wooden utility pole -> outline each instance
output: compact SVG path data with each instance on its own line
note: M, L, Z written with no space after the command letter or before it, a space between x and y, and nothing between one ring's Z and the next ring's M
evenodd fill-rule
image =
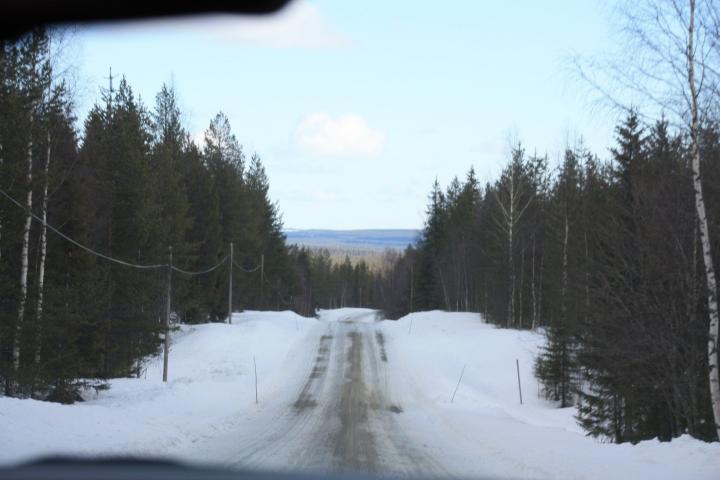
M232 306L233 306L232 302L233 280L233 255L234 251L233 242L230 242L229 267L229 276L228 299L228 324L232 324Z
M168 268L167 287L166 310L164 330L164 338L163 363L163 382L167 382L168 374L169 341L171 306L172 269L173 261L172 245L169 248L169 261Z

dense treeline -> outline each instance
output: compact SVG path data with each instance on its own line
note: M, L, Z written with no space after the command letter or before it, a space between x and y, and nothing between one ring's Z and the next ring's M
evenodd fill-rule
M467 309L483 312L488 320L507 327L545 329L548 341L536 364L536 372L544 386L545 394L563 406L577 404L577 419L589 434L608 438L618 443L656 437L666 441L684 433L708 440L720 437L719 317L717 283L720 128L717 115L718 6L717 2L658 2L652 0L635 3L623 13L626 57L610 63L607 73L618 93L581 69L579 74L615 106L624 104L615 94L629 94L646 101L653 110L667 113L672 121L642 122L634 109L616 129L616 144L607 163L581 148L567 149L558 169L549 169L546 157L528 156L519 145L499 179L479 190L471 170L464 184L454 181L445 193L436 184L432 192L426 227L417 253L416 301L411 308Z
M434 309L482 312L489 321L504 327L545 329L548 341L535 366L546 396L564 407L576 404L578 420L589 433L621 442L657 437L666 441L684 433L709 440L715 437L708 383L707 337L708 320L703 267L698 236L687 138L672 133L665 119L643 126L633 112L616 128L617 141L609 161L602 161L582 147L567 149L557 168L550 168L546 157L528 156L519 144L498 179L481 188L472 168L462 182L455 178L444 192L436 181L430 195L426 223L419 245L396 265L406 279L413 275L414 297L410 305L410 286L406 283L395 290L397 313ZM713 249L719 248L720 228L720 128L713 122L702 129L701 146Z
M287 297L295 282L277 208L268 198L268 178L258 155L247 158L222 112L211 121L202 146L196 145L183 127L173 87L163 86L150 109L137 99L125 78L110 83L77 132L72 101L64 82L52 68L51 39L46 31L36 30L16 42L3 42L0 49L0 188L18 203L4 197L0 203L0 380L5 394L68 401L76 400L80 386L116 376L141 374L143 357L156 352L163 338L162 320L165 313L169 250L172 246L173 266L192 272L218 264L228 253L230 241L234 243L233 308L266 308ZM205 275L190 276L173 272L171 297L173 314L185 322L222 321L228 316L228 261ZM159 265L159 268L135 268L112 262L68 241L46 227L43 221L77 242L105 256L138 265Z

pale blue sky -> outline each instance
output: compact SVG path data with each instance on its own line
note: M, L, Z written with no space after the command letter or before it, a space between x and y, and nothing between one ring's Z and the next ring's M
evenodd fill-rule
M519 138L530 151L547 152L554 163L567 141L582 135L589 147L604 158L612 138L614 115L593 109L587 89L575 78L568 59L573 55L590 56L610 49L611 37L606 6L593 0L485 2L298 0L275 19L206 18L80 29L75 38L79 71L78 106L82 118L98 97L111 65L114 73L123 74L148 105L163 82L174 82L189 131L198 139L217 110L224 110L247 153L258 152L264 160L271 180L271 196L279 202L287 228L416 228L422 225L427 194L436 175L444 185L474 165L482 181L495 178L508 156L508 138Z

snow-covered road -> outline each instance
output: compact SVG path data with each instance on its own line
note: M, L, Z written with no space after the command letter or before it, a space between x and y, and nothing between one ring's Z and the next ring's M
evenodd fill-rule
M665 444L653 439L636 444L613 445L586 436L574 418L575 408L560 408L541 397L533 371L534 360L545 339L537 332L494 328L475 313L417 312L395 321L378 321L373 310L342 309L319 312L319 318L305 318L290 312L245 312L233 314L233 324L183 325L172 335L169 382L162 383L162 358L148 358L142 378L112 379L108 391L84 393L85 401L73 405L0 397L0 465L55 454L151 456L255 470L358 472L426 478L453 478L716 479L720 470L720 443L705 443L685 435ZM523 388L523 404L518 401L517 364ZM259 402L255 403L255 372L257 368ZM461 371L464 375L455 396Z
M404 433L396 418L402 411L402 406L392 395L391 381L388 377L388 358L381 324L375 321L375 312L349 312L338 316L335 312L326 312L310 335L310 343L316 347L308 359L287 367L296 370L303 381L288 403L268 419L263 414L256 420L260 425L233 432L194 446L190 455L204 461L245 468L284 470L338 471L447 476L442 464Z

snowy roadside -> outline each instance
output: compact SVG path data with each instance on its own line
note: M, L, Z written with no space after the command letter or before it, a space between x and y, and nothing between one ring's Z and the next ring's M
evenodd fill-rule
M162 384L162 360L157 358L150 361L145 375L138 379L115 379L110 382L111 390L90 395L86 402L68 405L0 397L0 463L7 464L51 454L109 455L118 454L145 456L182 456L182 452L194 443L237 427L249 418L284 403L297 392L295 376L303 377L305 365L299 364L299 372L287 371L288 357L301 357L316 346L306 340L318 323L316 319L302 317L290 312L246 312L233 315L233 325L209 324L185 326L173 335L169 371L169 382ZM256 407L253 356L255 356L260 384L260 404Z
M396 322L388 321L381 323L386 338L393 395L402 405L403 413L397 417L408 436L425 445L427 452L444 460L448 469L462 477L492 476L518 478L594 478L715 479L720 476L720 443L709 444L685 436L668 443L646 441L634 446L607 444L586 436L574 420L575 408L559 409L538 396L538 385L533 373L533 362L543 338L538 333L494 328L484 323L478 314L437 312L425 312L408 315ZM516 358L519 362L523 394L523 406L519 401ZM450 402L464 365L466 365L456 397Z

